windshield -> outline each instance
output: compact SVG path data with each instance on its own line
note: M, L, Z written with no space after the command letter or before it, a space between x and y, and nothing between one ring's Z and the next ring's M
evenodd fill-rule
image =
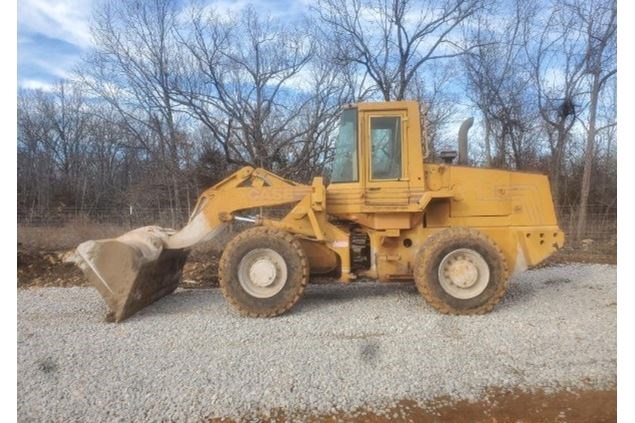
M331 182L354 182L358 180L357 147L357 109L348 109L343 111L340 123L339 132L335 147L335 158L333 164L331 175Z

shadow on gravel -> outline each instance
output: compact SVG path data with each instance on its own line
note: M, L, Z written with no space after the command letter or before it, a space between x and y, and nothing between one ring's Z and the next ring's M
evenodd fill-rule
M359 302L390 297L390 301L394 301L396 307L404 300L420 299L423 305L425 302L412 282L397 282L381 284L362 282L357 282L352 285L343 285L338 283L309 285L299 301L286 315L300 315L318 310L328 306L340 306L347 303ZM211 308L222 314L233 312L218 289L182 289L163 298L136 314L133 319L155 318L160 315L180 315L208 313ZM530 283L525 283L521 280L511 280L508 290L501 303L496 306L495 311L507 310L518 304L528 302L540 295L545 295L544 291L569 285L570 280L561 278L546 280L542 284Z
M493 311L504 310L515 307L515 305L529 302L537 296L545 294L541 291L547 287L532 283L526 283L521 280L512 280L509 284L508 288L500 303L496 305Z
M365 285L361 284L354 286L343 286L338 284L309 286L295 306L284 315L292 315L300 314L322 308L328 305L338 305L351 302L364 301L375 298L379 299L388 296L394 297L396 303L399 296L419 296L414 285L399 283L380 285ZM239 316L226 301L218 289L209 290L198 289L196 290L180 290L159 300L136 314L136 318L153 317L157 315L177 314L179 315L209 312L210 307L223 313L228 312Z
M155 318L162 315L176 315L185 316L191 314L207 313L211 310L225 310L227 305L222 296L215 294L216 290L197 289L195 290L180 290L160 299L142 310L128 320L136 319Z
M400 297L416 297L420 296L413 283L386 283L385 285L367 284L364 282L359 282L355 285L347 286L336 283L327 286L323 285L309 285L305 291L302 297L291 312L300 314L306 312L310 312L328 305L339 305L347 303L363 301L371 299L380 299L388 296L393 297L396 306Z
M309 285L296 305L284 315L298 315L320 309L328 305L340 305L346 303L390 296L394 298L396 305L402 297L420 297L413 283L388 283L384 285L368 284L360 282L353 286L346 286L335 283L331 284ZM222 314L229 313L239 316L226 301L219 289L181 289L167 296L148 306L127 320L129 321L148 318L153 319L161 315L182 315L207 313L212 309Z

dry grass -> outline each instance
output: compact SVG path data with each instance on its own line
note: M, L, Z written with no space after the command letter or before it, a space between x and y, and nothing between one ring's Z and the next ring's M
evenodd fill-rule
M17 230L17 238L19 246L24 249L43 251L55 251L72 249L82 242L92 239L98 239L115 237L125 233L128 229L121 226L105 224L75 223L57 227L45 226L28 226L18 225Z
M17 225L17 238L19 249L31 251L64 251L72 249L84 241L117 237L133 229L122 225L95 223L85 220L80 220L60 226L41 226ZM192 249L194 254L205 254L209 252L219 253L224 245L232 238L232 233L228 229L213 241L199 244Z

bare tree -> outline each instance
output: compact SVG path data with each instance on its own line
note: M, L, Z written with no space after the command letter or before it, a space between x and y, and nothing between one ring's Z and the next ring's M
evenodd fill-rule
M561 181L565 172L563 159L570 133L576 121L576 115L581 112L580 97L582 93L581 81L584 74L585 60L584 55L579 54L581 35L575 28L577 21L567 8L555 3L546 20L537 22L534 29L525 33L524 45L531 68L539 114L545 125L551 155L549 173L554 201L559 205L561 196Z
M181 210L181 189L189 187L182 178L180 169L184 139L178 106L171 96L172 78L179 60L174 37L178 9L176 0L133 0L124 2L107 2L95 11L91 27L94 40L94 47L87 57L80 75L81 80L95 94L107 102L118 112L130 131L136 135L135 139L138 147L143 149L161 163L156 170L165 182L171 210Z
M189 113L207 127L221 147L228 163L266 167L284 175L294 175L301 169L313 169L307 165L323 163L326 145L324 138L325 125L331 124L343 91L332 68L312 61L315 55L315 48L303 25L282 25L267 17L261 17L250 7L236 17L220 17L206 9L194 11L191 22L191 30L181 36L181 45L190 54L181 70L177 99L188 109Z
M17 106L17 150L18 208L26 213L39 212L50 207L52 203L52 191L54 171L55 167L53 154L47 149L44 141L47 137L51 126L47 121L40 104L48 99L42 91L26 90L19 90Z
M32 155L42 152L51 166L57 180L65 189L63 193L58 191L58 201L65 203L78 202L79 208L84 208L87 190L86 182L83 174L86 166L85 157L90 145L87 141L90 128L90 120L84 109L85 103L84 94L79 86L65 82L59 82L51 93L37 92L30 98L30 107L23 103L19 115L19 126L24 146L30 149ZM38 177L42 177L40 168L45 162L37 162L27 165L32 168ZM29 101L23 97L22 101Z
M462 45L455 35L457 28L480 9L482 0L427 0L423 1L397 0L380 0L376 1L354 0L318 0L314 10L323 24L323 33L330 39L336 60L344 64L356 64L371 78L384 100L402 100L420 68L431 61L456 57L470 50L473 46Z
M50 92L38 91L21 91L18 98L18 183L20 207L25 211L41 213L54 208L69 208L78 213L88 213L97 208L116 203L127 183L121 172L122 166L128 159L122 143L125 138L120 126L110 124L105 118L114 112L106 105L98 103L87 97L82 84L66 81L59 81Z
M427 148L425 152L426 157L435 160L437 152L443 148L456 148L456 131L452 131L449 139L444 134L444 130L456 116L457 110L457 97L451 88L453 84L457 84L457 67L452 62L445 63L439 62L437 66L430 66L426 73L417 75L408 90L408 98L415 99L420 103L421 115L422 140Z
M580 29L585 36L585 75L589 85L589 108L586 126L587 136L584 157L584 168L580 195L579 212L575 234L576 238L580 239L586 227L587 215L587 210L591 185L591 175L595 158L596 139L597 133L608 127L614 126L612 122L603 127L597 127L598 108L601 92L605 85L617 72L615 59L616 49L616 26L617 6L614 0L596 1L589 4L577 1L568 5L571 12L576 14L580 23Z
M526 63L522 41L525 28L533 13L529 5L516 1L510 13L494 16L480 16L475 30L468 36L477 47L471 52L462 57L467 76L468 95L482 113L485 130L485 144L486 162L488 166L506 167L510 164L521 170L527 163L528 154L535 147L531 141L530 132L532 131L533 111L531 106L529 76L526 71ZM500 21L504 22L500 28Z
M572 238L591 237L596 222L612 220L616 209L615 84L615 0L552 0L539 4L517 0L319 0L307 17L282 22L258 13L259 9L245 8L238 14L221 14L213 6L193 6L178 0L109 0L100 2L91 21L94 41L78 71L77 81L64 81L49 91L20 90L18 94L18 198L20 214L49 215L54 208L66 208L96 215L106 210L134 207L156 209L164 222L182 220L176 212L193 203L196 194L239 165L262 166L295 180L304 181L325 171L333 157L333 142L341 104L361 101L415 99L421 103L422 127L432 155L447 141L454 143L456 131L448 126L462 121L472 107L480 111L485 144L484 162L489 165L550 172L555 202L577 212L564 213Z

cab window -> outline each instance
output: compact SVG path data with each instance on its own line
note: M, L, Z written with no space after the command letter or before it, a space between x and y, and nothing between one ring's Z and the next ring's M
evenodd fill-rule
M335 156L331 174L331 182L354 182L358 180L357 143L357 109L348 109L343 111L340 123L338 137L335 144Z
M371 179L400 179L402 175L401 162L401 137L400 124L401 120L399 116L391 116L387 117L370 117L370 124L371 146Z

